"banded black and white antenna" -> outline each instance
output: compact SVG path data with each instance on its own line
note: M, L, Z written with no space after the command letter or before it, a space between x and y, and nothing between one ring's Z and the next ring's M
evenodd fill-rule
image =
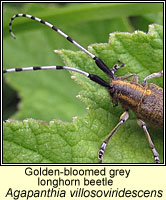
M34 20L43 24L47 26L58 33L69 41L77 47L82 51L84 52L92 58L95 62L98 67L112 79L114 79L114 74L112 72L101 59L94 55L86 49L79 44L69 36L56 27L50 23L37 17L27 14L17 14L13 16L10 21L9 26L9 31L12 37L15 38L16 38L12 30L12 23L15 18L20 17L24 17Z
M32 67L18 68L14 68L3 70L3 73L5 73L18 72L25 71L42 70L64 70L73 71L81 74L87 77L91 80L95 82L104 87L108 88L110 87L109 83L106 82L98 76L93 74L90 74L84 71L74 68L66 66L34 66Z

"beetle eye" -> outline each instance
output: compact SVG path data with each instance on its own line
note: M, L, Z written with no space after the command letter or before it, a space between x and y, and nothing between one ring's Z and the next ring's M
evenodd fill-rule
M113 85L110 84L109 91L110 93L114 93L115 89L114 89Z
M118 103L116 101L114 104L113 102L113 107L119 106L118 105Z

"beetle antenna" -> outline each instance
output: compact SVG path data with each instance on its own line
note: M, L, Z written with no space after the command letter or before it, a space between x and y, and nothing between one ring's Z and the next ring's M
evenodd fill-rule
M74 68L66 66L32 66L34 67L18 68L14 68L3 70L3 73L17 72L24 71L42 70L64 70L73 71L81 74L87 77L94 82L95 82L104 87L108 88L110 87L109 83L106 82L98 76L93 74L90 74L84 71Z
M96 56L83 47L74 40L72 38L50 23L37 17L27 14L16 14L15 16L14 14L10 21L9 26L9 31L11 35L14 39L16 38L13 32L12 31L12 23L15 18L20 17L25 17L39 22L49 27L65 38L77 47L82 51L84 52L92 58L95 62L98 67L111 78L114 79L114 74L112 72L101 59Z

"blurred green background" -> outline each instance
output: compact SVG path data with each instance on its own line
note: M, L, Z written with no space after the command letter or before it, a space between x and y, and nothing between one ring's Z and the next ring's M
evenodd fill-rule
M149 24L156 23L162 25L163 21L163 3L65 3L3 3L3 69L9 68L48 65L63 65L63 61L52 51L56 49L67 49L76 51L80 50L64 39L55 32L41 24L25 18L17 18L13 23L13 31L16 36L16 40L11 38L8 30L8 26L10 19L14 14L21 13L26 13L43 19L55 25L70 36L79 43L85 47L94 43L108 43L109 33L116 32L132 32L136 30L141 30L147 32ZM73 81L70 77L70 73L65 71L40 71L36 72L14 73L4 75L3 84L3 120L10 118L22 120L26 118L31 118L43 120L48 122L53 119L60 119L66 121L72 121L72 116L83 116L86 112L85 106L76 96L79 92L80 86Z

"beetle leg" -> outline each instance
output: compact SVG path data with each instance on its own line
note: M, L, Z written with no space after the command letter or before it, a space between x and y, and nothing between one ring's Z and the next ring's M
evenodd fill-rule
M129 74L127 75L118 77L116 78L122 80L127 79L131 77L133 77L131 81L137 83L138 83L138 75L134 74ZM114 74L118 69L122 68L125 64L123 63L119 60L118 61L120 64L121 65L115 64L111 70L112 73Z
M119 64L121 65L115 64L111 70L111 71L113 74L119 69L123 67L125 65L122 63Z
M103 159L103 155L105 151L106 147L106 145L107 145L109 141L112 136L123 123L126 122L129 117L129 115L128 111L126 111L120 116L120 120L119 122L110 133L106 138L100 148L98 155L99 161L100 159L99 163L102 163Z
M162 71L157 73L153 73L146 77L145 78L142 83L143 86L145 86L147 81L148 80L152 78L158 77L162 77L163 75L163 69Z
M134 74L129 74L127 75L121 76L116 79L118 79L122 80L127 79L131 77L133 77L131 81L137 83L138 83L138 75Z
M159 155L152 141L149 133L146 126L145 122L141 121L143 120L138 119L137 122L140 127L142 127L145 133L149 143L149 145L151 148L155 159L155 163L159 163Z

